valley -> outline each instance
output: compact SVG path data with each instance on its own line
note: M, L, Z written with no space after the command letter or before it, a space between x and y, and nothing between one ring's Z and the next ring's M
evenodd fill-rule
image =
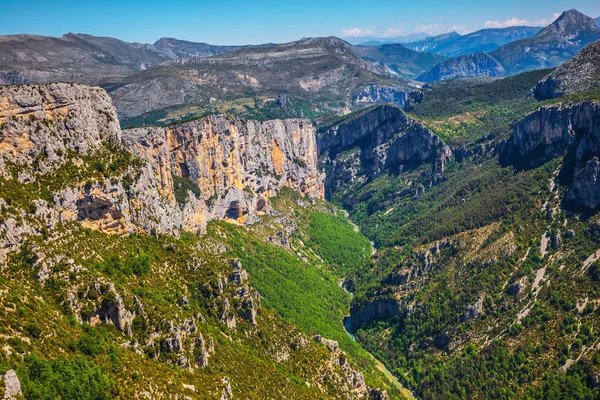
M0 397L7 399L320 399L326 400L467 399L598 399L600 395L600 33L597 21L576 10L566 10L542 27L524 25L422 36L418 33L379 37L357 30L349 42L331 35L281 43L218 45L164 37L151 44L73 33L58 37L23 34L0 36L0 310Z

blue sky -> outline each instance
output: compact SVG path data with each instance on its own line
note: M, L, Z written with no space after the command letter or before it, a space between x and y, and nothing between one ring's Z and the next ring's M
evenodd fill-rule
M359 35L394 36L416 32L439 33L456 30L462 33L486 27L498 27L514 25L540 25L550 23L558 12L574 8L592 17L600 17L600 0L496 0L464 0L460 1L444 0L381 0L377 1L357 0L338 1L314 0L295 1L287 0L262 0L246 1L224 0L209 1L105 0L52 1L46 0L0 0L1 19L0 34L26 33L57 36L70 32L116 37L123 40L150 43L165 36L217 44L238 44L292 41L307 36L342 36Z

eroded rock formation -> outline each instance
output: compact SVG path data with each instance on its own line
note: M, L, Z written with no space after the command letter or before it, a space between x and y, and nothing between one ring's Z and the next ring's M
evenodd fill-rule
M314 129L310 121L299 119L256 122L223 115L213 116L166 128L141 128L122 132L112 102L103 89L75 84L58 83L45 85L0 86L0 175L9 180L16 180L23 185L33 185L46 179L57 183L48 197L35 201L36 217L44 218L47 226L77 220L87 227L111 233L125 234L135 232L176 234L181 230L204 232L208 220L227 219L241 223L253 223L259 214L270 212L269 200L285 185L313 197L324 197L323 174L317 169L317 149ZM36 228L27 221L17 224L16 219L8 218L0 226L0 236L7 251L19 245L19 236L14 233L35 234ZM104 157L109 162L120 152L125 160L122 164L104 165ZM90 162L94 169L85 177L78 177ZM66 176L56 173L60 168L71 171ZM98 179L98 172L105 174Z

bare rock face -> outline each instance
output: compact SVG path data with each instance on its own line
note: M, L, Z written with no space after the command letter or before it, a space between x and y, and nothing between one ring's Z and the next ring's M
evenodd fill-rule
M484 314L484 310L483 306L485 298L485 294L481 294L477 299L475 303L467 306L464 314L460 318L461 321L465 321L480 318Z
M120 331L130 336L132 335L132 327L133 321L136 316L135 312L128 310L125 305L123 297L115 288L114 283L105 281L100 279L86 290L86 298L93 303L92 309L88 310L89 314L83 316L87 322L93 325L100 321L114 325ZM71 305L75 315L80 316L82 303L72 301Z
M200 368L206 368L208 365L210 354L207 349L207 345L202 333L200 333L196 342L196 347L198 355L196 362Z
M507 290L508 294L514 295L518 295L522 293L526 288L528 285L528 281L527 277L522 278L516 282L510 285Z
M596 156L595 156L586 163L584 168L576 173L572 186L568 194L568 198L588 208L593 209L597 208L600 204L600 162Z
M352 367L347 358L347 354L340 349L337 341L327 339L319 335L312 337L315 342L323 344L329 350L330 354L328 361L317 373L324 382L335 382L336 386L344 388L348 395L347 399L353 399L357 400L362 399L375 399L388 400L389 398L386 391L381 389L368 386L365 381L363 374ZM320 387L320 382L316 384Z
M432 166L432 175L442 173L446 162L451 156L451 151L438 136L411 118L407 117L401 109L392 105L381 105L341 121L328 129L319 133L317 141L323 164L332 168L327 177L326 188L328 195L344 182L348 182L361 175L371 179L383 173L416 167L429 162ZM352 149L356 149L352 155L343 154Z
M0 86L0 130L2 134L0 141L0 171L7 178L4 163L9 162L19 165L31 164L36 156L43 152L47 158L39 165L41 172L45 172L62 161L67 150L71 149L85 155L99 146L101 142L109 139L120 140L120 130L116 112L106 92L99 88L62 83L44 85Z
M359 93L355 99L355 103L392 103L397 105L405 110L409 110L413 108L416 103L420 103L423 97L423 93L417 90L407 91L400 90L397 88L379 85L365 86Z
M600 181L598 181L598 160L595 155L600 154L600 103L587 101L582 103L570 104L559 104L541 108L527 116L513 126L513 133L502 155L503 162L528 168L537 166L544 162L567 152L563 175L573 180L567 198L572 204L590 209L594 209L600 205Z
M589 45L568 61L563 64L536 85L532 92L536 99L541 100L556 98L564 95L594 89L600 89L600 40Z
M429 71L419 76L417 80L424 82L432 82L456 78L467 77L499 77L504 76L506 72L502 64L490 55L483 52L465 55L445 61L435 66Z
M10 400L20 398L22 394L21 389L21 385L15 371L11 369L11 370L7 371L4 377L5 389L5 393L3 399Z
M119 176L82 182L75 180L54 192L52 202L35 205L46 226L78 220L86 227L110 233L125 234L137 232L175 234L182 230L204 232L208 220L227 219L241 223L254 223L260 214L270 212L269 200L285 185L313 197L324 197L324 176L317 168L317 148L314 128L308 119L276 120L264 122L249 121L222 115L210 117L166 128L143 128L121 132L115 110L105 90L76 84L57 83L44 85L0 86L0 175L7 179L18 179L21 184L29 184L69 163L79 168L85 156L95 156L96 151L121 151L129 154L132 161ZM3 248L12 251L19 246L21 235L37 233L27 220L18 225L14 219L8 219L0 224L0 239Z
M354 332L364 325L374 320L382 320L401 315L404 311L399 301L393 297L382 297L382 298L371 300L363 304L353 304L350 311L351 317L351 327Z
M269 198L277 194L284 185L313 197L323 197L323 176L317 169L317 153L314 128L308 120L277 120L264 122L248 121L229 116L218 115L167 128L144 128L127 130L123 134L125 145L142 159L149 160L152 174L160 184L159 190L174 202L174 179L185 179L197 186L200 196L185 217L193 219L183 222L189 226L201 226L211 219L230 219L242 223L255 221L258 214L269 212Z

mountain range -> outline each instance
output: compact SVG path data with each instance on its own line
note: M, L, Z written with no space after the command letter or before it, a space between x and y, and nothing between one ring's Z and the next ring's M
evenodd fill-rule
M541 100L554 99L565 95L574 93L600 89L600 40L587 46L579 53L556 69L536 85L532 92L536 99Z
M416 79L427 82L462 77L493 76L508 76L530 70L557 66L571 57L591 42L600 39L600 29L594 20L575 10L570 10L565 12L551 24L532 37L523 39L508 43L489 53L463 56L445 61L433 67L432 70L422 75Z
M483 29L464 35L460 35L455 32L405 44L407 48L421 52L429 52L439 54L448 57L454 57L481 52L490 52L508 43L535 36L542 28L534 27L507 27L509 28L487 29Z
M414 84L409 81L392 77L382 68L363 60L355 54L349 44L335 37L325 38L312 38L284 44L251 47L207 58L176 60L127 76L117 83L105 86L113 99L121 117L129 119L150 117L155 120L158 113L169 119L182 118L199 110L228 111L240 108L255 115L317 116L328 113L340 113L374 103L393 102L407 108L419 98Z
M392 37L361 36L342 37L343 40L354 45L377 45L395 43L407 43L427 38L432 36L426 33L414 33L407 35Z
M401 77L413 79L425 72L429 70L434 66L446 59L444 56L432 53L412 51L403 45L398 43L391 43L389 44L383 44L376 46L369 46L363 45L357 46L353 46L352 49L359 57L376 65L383 67L385 71Z
M268 399L335 400L600 399L600 42L595 21L572 9L538 32L495 49L452 57L416 51L396 42L367 47L331 37L253 46L215 46L166 38L149 45L78 34L55 38L26 35L1 37L0 143L0 397L4 399ZM449 34L428 43L458 40L465 49L476 49L483 39ZM488 37L503 41L511 30L501 30ZM425 84L410 79L420 74L432 81Z
M154 44L128 43L113 38L69 33L59 38L33 35L0 36L0 82L4 84L41 83L56 81L69 81L92 84L97 84L113 79L117 79L166 61L180 58L205 57L237 49L242 46L216 46L203 43L196 43L167 38L160 39Z

